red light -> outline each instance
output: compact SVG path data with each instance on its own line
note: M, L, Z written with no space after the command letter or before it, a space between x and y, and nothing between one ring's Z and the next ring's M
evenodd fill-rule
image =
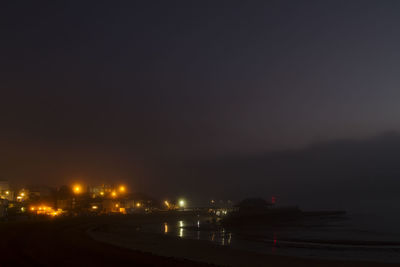
M274 204L276 203L276 198L277 197L273 196L271 198L271 203Z

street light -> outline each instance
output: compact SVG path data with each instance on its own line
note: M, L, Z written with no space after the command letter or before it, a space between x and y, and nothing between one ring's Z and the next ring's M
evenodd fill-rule
M179 199L179 206L182 208L184 208L185 204L185 202L182 198L180 201Z
M82 189L80 185L75 185L73 189L74 193L76 194L80 194L82 191Z
M121 185L119 188L119 191L122 193L124 193L126 190L125 186Z

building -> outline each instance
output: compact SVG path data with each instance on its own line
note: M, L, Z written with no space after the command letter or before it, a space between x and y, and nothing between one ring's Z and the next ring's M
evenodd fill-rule
M12 190L10 188L9 182L5 180L0 180L0 198L2 199L6 199L10 201L13 201L15 198L15 192Z

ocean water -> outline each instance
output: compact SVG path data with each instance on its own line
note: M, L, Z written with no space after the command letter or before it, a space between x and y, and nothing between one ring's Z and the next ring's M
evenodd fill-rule
M372 261L400 263L400 214L385 212L361 213L353 212L344 217L326 218L310 218L303 221L301 225L296 225L285 227L273 227L256 224L244 227L228 229L220 227L213 229L210 224L204 221L186 220L154 225L149 228L160 233L185 238L210 241L222 246L228 246L238 249L270 254L285 255L300 257L324 259Z

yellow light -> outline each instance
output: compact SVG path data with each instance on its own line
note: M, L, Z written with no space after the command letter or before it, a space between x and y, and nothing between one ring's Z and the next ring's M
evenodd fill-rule
M42 207L39 207L39 210L42 210Z
M119 189L120 192L125 192L126 190L125 186L120 186Z
M92 205L92 209L98 209L98 207L94 205L93 207Z
M82 189L80 185L75 185L73 189L74 193L78 194L81 193Z
M21 207L21 211L24 212L25 210L25 208L23 207Z
M100 192L100 195L103 196L104 196L104 192Z
M9 191L4 192L7 194L5 195L9 195Z
M115 204L115 207L118 208L119 206L119 204Z
M31 207L31 211L34 211L35 209L35 207Z
M165 205L169 208L170 205L168 201L166 201L168 200L164 201Z
M24 195L25 197L25 193L23 192L19 194L23 197Z
M136 206L139 207L141 206L141 203L137 203Z
M111 197L116 197L117 195L115 191L113 191L111 195L113 196Z
M185 205L185 201L184 200L180 200L179 202L179 206L182 207L186 206Z

